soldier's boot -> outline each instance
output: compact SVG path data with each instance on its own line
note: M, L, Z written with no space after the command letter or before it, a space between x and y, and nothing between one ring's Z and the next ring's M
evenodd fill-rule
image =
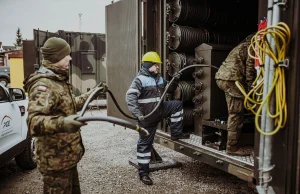
M239 136L239 132L234 132L228 131L228 137L226 149L226 154L234 156L248 156L252 153L248 151L243 149L239 146L238 145L238 141L236 137Z
M252 153L248 151L243 149L242 148L237 146L233 146L227 145L226 150L226 154L234 156L250 156L251 154Z

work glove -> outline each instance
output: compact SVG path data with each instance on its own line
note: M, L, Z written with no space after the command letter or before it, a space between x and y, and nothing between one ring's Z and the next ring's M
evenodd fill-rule
M100 96L98 95L105 94L108 90L108 88L106 84L101 82L99 83L90 91L89 90L89 95L96 90L96 89L101 88L93 97L91 100L94 100L98 98Z
M103 88L102 93L106 93L108 90L108 88L106 84L102 82L99 82L95 87L95 89L101 87Z
M80 116L78 115L70 115L68 116L64 118L63 117L63 121L62 132L65 133L75 133L79 131L82 126L86 125L86 123L83 123L79 121L76 121L76 119Z

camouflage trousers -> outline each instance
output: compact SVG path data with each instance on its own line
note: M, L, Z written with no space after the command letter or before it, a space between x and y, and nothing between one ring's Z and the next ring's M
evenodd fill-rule
M40 173L43 175L43 180L44 184L43 191L44 194L79 194L81 193L79 180L77 168L76 166L66 171L45 171Z
M226 99L228 111L227 129L228 133L227 140L227 145L228 149L233 146L237 146L239 139L242 127L243 127L244 111L243 103L244 101L243 96L233 81L217 80L217 84L221 90L224 90Z

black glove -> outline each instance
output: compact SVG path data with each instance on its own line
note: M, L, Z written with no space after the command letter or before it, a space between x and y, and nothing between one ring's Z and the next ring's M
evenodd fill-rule
M75 119L79 117L79 115L70 115L68 116L63 119L63 123L62 127L61 132L66 133L75 133L79 131L80 127L84 126L85 125L87 124L85 123L83 123L79 121L75 121L77 120Z

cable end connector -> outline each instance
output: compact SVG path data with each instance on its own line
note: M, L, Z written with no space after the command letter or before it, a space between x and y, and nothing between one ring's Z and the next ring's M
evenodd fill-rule
M143 121L144 120L144 116L139 116L138 119L139 121Z
M181 72L177 72L173 74L173 78L174 77L178 79L180 79L180 76L183 74Z
M137 131L139 132L140 136L144 137L149 135L149 133L146 129L142 128L141 127L137 125L136 128Z

